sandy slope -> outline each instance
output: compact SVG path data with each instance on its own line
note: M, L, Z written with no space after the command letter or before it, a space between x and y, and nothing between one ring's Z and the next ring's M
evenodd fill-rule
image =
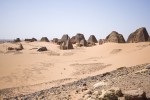
M24 49L24 50L18 52L16 51L11 51L11 52L7 50L7 47L12 46L10 47L15 47L19 46L17 44L9 43L4 43L0 44L0 89L14 87L31 85L48 82L55 80L64 79L69 78L69 81L72 81L77 80L84 77L91 76L109 71L111 71L119 67L123 67L124 66L129 67L135 65L143 64L146 63L150 63L150 52L149 54L150 48L150 42L140 43L124 44L110 43L106 43L102 45L98 45L91 47L86 47L76 48L72 50L68 50L64 51L63 50L59 50L59 46L55 44L43 42L34 42L30 43L22 42ZM37 52L37 48L41 47L42 46L46 46L49 50L45 52ZM39 89L43 89L51 86L49 85L45 86L47 87L39 87ZM57 85L64 82L61 82L57 84L53 84L53 85ZM38 89L37 86L36 89Z

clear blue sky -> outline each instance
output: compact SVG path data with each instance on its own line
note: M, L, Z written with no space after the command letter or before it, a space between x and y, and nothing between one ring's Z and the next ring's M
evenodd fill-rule
M135 30L140 27L146 27L148 32L150 33L150 0L0 0L0 39L13 39L19 36L21 39L34 37L39 39L43 36L47 36L50 40L54 37L60 38L64 34L68 34L72 36L79 32L84 34L87 39L91 34L95 34L98 39L106 37L110 32L115 30L124 35L125 39L127 39L128 35Z

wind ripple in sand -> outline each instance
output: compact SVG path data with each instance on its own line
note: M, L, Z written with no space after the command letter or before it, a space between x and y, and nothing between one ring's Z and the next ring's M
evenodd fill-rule
M98 71L103 69L109 66L111 66L111 64L104 65L103 63L94 63L82 64L74 63L76 64L72 64L70 65L74 67L73 68L77 71L72 74L75 75L79 75L86 74L90 74L90 73Z
M59 52L51 51L47 51L49 52L45 52L50 56L60 56L60 53Z
M70 56L74 54L73 52L65 52L61 55L66 56Z
M114 54L116 54L122 51L122 49L114 49L109 53Z

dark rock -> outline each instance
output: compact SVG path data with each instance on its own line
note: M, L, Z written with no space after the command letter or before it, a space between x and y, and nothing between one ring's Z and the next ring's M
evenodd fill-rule
M105 43L107 41L104 39L100 39L99 41L99 45L101 45Z
M149 35L145 27L143 27L136 30L136 31L130 34L127 40L128 43L132 43L143 42L148 41L149 37Z
M66 43L67 50L68 49L73 49L73 46L71 42L70 43L70 39L68 39Z
M85 38L83 34L79 33L77 33L75 37L75 39L76 43L80 43L81 40L85 40Z
M59 39L57 38L53 38L52 42L55 43L59 44L58 43Z
M40 48L36 51L42 52L43 51L47 51L47 48L46 47L42 47Z
M80 41L80 47L83 46L87 46L87 41L83 39L83 40Z
M65 43L65 40L62 44L61 42L60 49L63 50L73 49L73 46L71 42L70 43L70 38L68 38L68 39Z
M69 40L70 42L70 37L67 35L69 34L64 34L60 40L62 42L67 42L69 38Z
M71 43L74 44L76 43L76 36L73 36L70 40Z
M16 50L12 47L8 47L8 50Z
M20 42L19 47L21 50L24 49L22 44Z
M88 42L87 40L88 44L92 44L92 45L98 42L95 36L93 35L91 35L88 40Z
M148 40L149 42L150 40L150 36Z
M83 86L81 91L83 92L84 91L88 90L87 87L88 86Z
M146 95L146 93L142 90L128 90L130 91L126 91L125 90L124 95L125 100L147 100Z
M125 43L125 40L122 34L117 33L119 32L113 31L106 37L106 41L109 42L121 43Z
M150 64L146 66L146 69L150 69Z
M59 38L57 44L60 45L62 44L61 38L60 40Z
M20 38L17 38L13 41L16 42L21 42Z
M32 38L32 41L37 41L37 39L36 38Z
M20 43L18 48L15 48L15 50L20 51L18 50L23 50L24 49L21 43Z
M60 49L62 50L66 50L67 48L66 47L66 43L64 42L60 44Z
M48 38L46 37L42 37L40 41L43 42L49 42Z
M33 42L38 40L34 38L33 38L31 39L26 39L23 41Z
M14 50L18 51L24 49L21 43L20 42L19 47L15 48L11 47L8 47L8 50Z
M87 86L87 84L85 83L83 83L83 86Z

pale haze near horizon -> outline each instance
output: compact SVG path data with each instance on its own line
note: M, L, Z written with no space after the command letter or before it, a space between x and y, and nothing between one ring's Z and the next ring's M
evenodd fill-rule
M97 39L104 38L113 31L116 31L122 34L127 40L128 35L133 32L138 28L145 27L150 35L150 0L0 0L0 39L13 39L18 37L22 39L35 37L35 38L39 39L42 37L47 37L51 39L55 37L61 38L62 34L67 34L71 37L79 33L83 33L87 39L91 34L96 35Z

